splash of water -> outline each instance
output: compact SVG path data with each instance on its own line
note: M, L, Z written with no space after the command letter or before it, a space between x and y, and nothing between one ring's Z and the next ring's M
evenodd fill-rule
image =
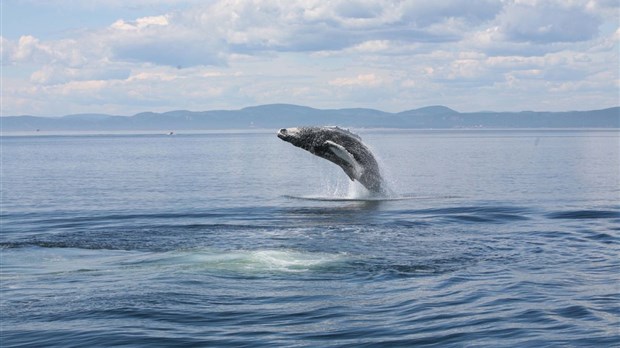
M384 188L386 192L382 193L375 193L370 191L357 181L352 181L342 174L340 170L336 168L321 166L320 174L321 178L318 193L293 198L300 198L322 200L385 200L403 198L393 190L391 182L384 179Z
M298 198L325 200L383 200L400 199L404 197L398 193L398 191L394 189L395 183L384 162L372 146L364 144L370 149L379 165L380 173L383 179L383 189L386 191L382 193L375 193L368 190L363 185L356 181L349 180L346 175L343 175L341 168L327 163L322 159L318 157L312 157L320 179L320 185L318 193L304 196Z
M349 181L347 194L345 198L352 199L369 199L373 197L373 194L369 191L362 185L357 182L351 181Z

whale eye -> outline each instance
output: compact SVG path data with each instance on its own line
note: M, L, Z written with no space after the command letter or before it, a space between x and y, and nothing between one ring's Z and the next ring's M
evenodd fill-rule
M283 128L284 129L280 129L280 133L287 133L287 130Z

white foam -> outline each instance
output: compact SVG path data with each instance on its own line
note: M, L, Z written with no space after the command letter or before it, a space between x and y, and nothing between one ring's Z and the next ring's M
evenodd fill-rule
M340 263L347 259L345 254L335 254L289 250L274 250L270 249L222 251L201 249L203 250L181 251L151 254L147 259L142 258L138 263L132 263L135 265L180 268L188 268L249 273L274 272L305 272L314 270L334 264Z
M265 269L279 271L296 272L307 271L336 262L342 261L342 255L334 254L301 252L293 251L271 250L257 250L249 253L250 264L257 269Z

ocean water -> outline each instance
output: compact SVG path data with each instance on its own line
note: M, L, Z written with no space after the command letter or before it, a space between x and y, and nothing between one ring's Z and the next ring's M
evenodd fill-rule
M172 346L323 347L404 346L471 347L620 346L620 135L617 130L412 131L356 130L376 154L394 193L391 199L374 199L347 178L340 168L276 138L274 131L162 135L112 135L2 136L0 267L0 347Z

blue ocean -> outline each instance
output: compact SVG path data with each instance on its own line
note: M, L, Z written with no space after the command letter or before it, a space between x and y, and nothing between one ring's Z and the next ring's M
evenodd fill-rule
M376 156L393 194L385 199L370 196L337 166L276 138L276 130L228 131L164 134L59 134L3 135L1 139L0 347L171 347L180 346L203 347L599 347L620 346L620 133L616 130L404 130L356 129Z

